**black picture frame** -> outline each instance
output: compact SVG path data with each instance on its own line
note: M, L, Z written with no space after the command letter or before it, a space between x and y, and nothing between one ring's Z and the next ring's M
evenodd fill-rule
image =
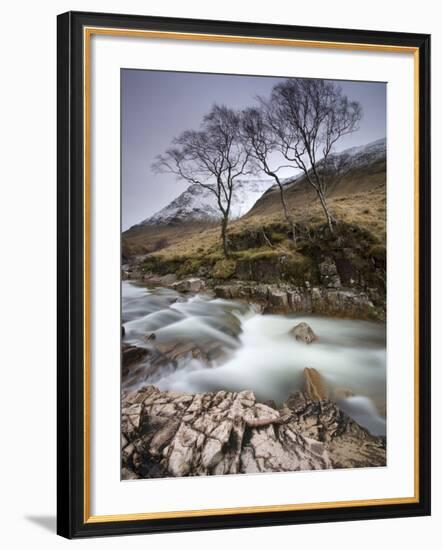
M57 533L68 538L244 527L248 527L430 515L430 35L417 34L216 21L96 13L70 12L58 16L57 102L58 212L58 276L57 299L58 304L57 435L58 474L57 493ZM419 364L418 375L419 397L418 419L419 439L418 497L415 502L298 510L151 519L89 521L85 512L85 450L84 425L85 403L88 397L84 382L84 325L85 259L84 128L84 27L105 27L186 33L193 33L310 41L407 47L415 49L419 64L418 82L419 92L418 113L419 117L418 136L419 151L418 238L419 246L418 265L419 279L418 298Z

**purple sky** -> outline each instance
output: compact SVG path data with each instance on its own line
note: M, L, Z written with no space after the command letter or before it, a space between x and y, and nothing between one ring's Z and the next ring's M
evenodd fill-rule
M255 104L257 95L268 97L273 86L284 78L173 72L123 69L121 73L122 109L121 117L122 129L122 226L124 230L155 213L186 189L186 183L169 174L152 174L151 166L156 156L166 150L171 144L172 139L187 129L197 129L203 117L216 102L232 108L239 109ZM358 131L343 138L337 143L336 150L364 144L386 136L386 83L339 81L340 86L349 99L360 101L364 114ZM292 174L286 171L282 175L287 178Z

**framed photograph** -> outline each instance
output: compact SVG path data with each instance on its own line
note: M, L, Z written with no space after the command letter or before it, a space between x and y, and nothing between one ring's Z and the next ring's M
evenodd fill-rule
M430 43L429 35L71 12L58 16L58 533L67 538L426 515L430 514Z

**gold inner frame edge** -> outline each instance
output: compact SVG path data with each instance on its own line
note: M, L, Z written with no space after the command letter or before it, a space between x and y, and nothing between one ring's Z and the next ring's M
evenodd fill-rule
M199 517L221 515L310 510L382 505L409 504L419 502L419 208L419 129L420 125L419 112L419 51L418 47L341 42L317 41L196 33L187 33L85 26L83 30L83 47L84 155L83 161L84 173L84 348L84 376L83 380L84 398L83 425L84 445L83 453L84 463L83 510L84 514L84 523L104 523L108 522ZM101 35L201 41L313 48L356 50L399 53L412 53L414 65L414 345L414 495L409 497L294 504L172 511L107 515L91 515L90 450L90 266L90 80L90 41L93 34Z

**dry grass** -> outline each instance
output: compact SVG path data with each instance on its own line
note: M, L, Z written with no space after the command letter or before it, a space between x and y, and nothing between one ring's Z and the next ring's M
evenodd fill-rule
M333 182L329 188L328 204L333 215L339 221L359 226L373 234L382 244L386 240L386 188L385 184L386 172L385 160L380 160L364 170L354 168L338 181ZM127 251L127 255L140 254L153 254L164 257L220 255L220 228L218 223L189 222L165 226L140 226L132 228L123 235L123 251ZM301 180L294 185L287 185L286 190L286 198L295 223L314 228L325 223L325 216L316 194L306 182ZM272 189L265 193L257 202L249 213L241 219L230 223L229 232L232 235L246 231L258 230L284 221L280 200L279 191Z
M369 192L355 194L347 196L331 197L328 201L329 208L334 216L337 220L362 226L375 234L381 240L385 237L386 219L386 199L385 191L367 191ZM304 204L291 209L292 215L296 223L309 224L321 224L325 222L324 214L321 206L317 200L309 200ZM281 213L257 214L251 213L250 216L231 225L232 229L238 227L250 228L258 224L266 225L283 220Z
M153 253L161 257L181 256L185 257L219 253L220 231L218 225L208 224L182 224L178 226L168 226L146 227L144 231L134 235L125 235L124 240L131 248L138 249L140 253ZM382 242L385 242L386 228L386 198L385 189L379 189L343 196L336 196L329 199L330 210L338 221L354 224L368 230ZM261 213L251 214L244 218L230 223L229 233L233 234L264 227L285 221L281 213L276 207L269 214ZM315 226L323 224L325 220L324 214L319 202L310 196L304 205L292 209L292 215L297 223ZM163 246L160 250L155 250L155 244L161 241L167 241L167 245ZM283 242L278 248L284 249L285 245Z
M164 249L178 247L183 243L193 244L196 247L200 237L205 235L207 231L218 233L217 224L200 222L191 222L174 225L154 225L136 226L130 229L123 234L123 250L127 250L130 255L135 254L141 254L154 253Z

